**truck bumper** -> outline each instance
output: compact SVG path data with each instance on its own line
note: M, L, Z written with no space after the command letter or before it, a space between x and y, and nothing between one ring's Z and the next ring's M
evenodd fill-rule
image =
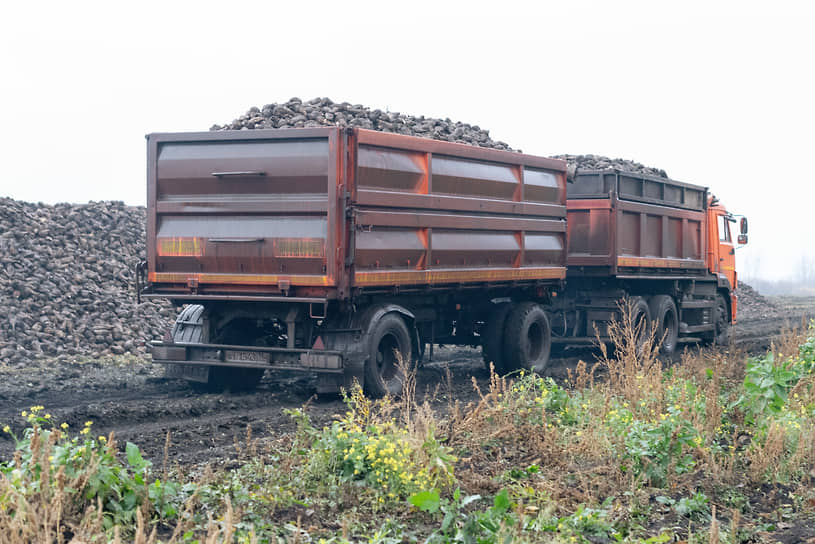
M212 344L188 344L168 343L156 341L151 344L152 359L156 363L171 365L180 373L179 377L194 379L198 376L206 380L205 368L215 366L311 372L335 374L342 374L344 370L342 354L337 351L284 348L275 348ZM186 365L195 368L183 369Z

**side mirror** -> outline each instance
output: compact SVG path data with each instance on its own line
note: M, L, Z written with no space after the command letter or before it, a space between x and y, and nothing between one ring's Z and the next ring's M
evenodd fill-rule
M748 222L746 217L742 217L740 220L740 231L742 235L745 235L748 233ZM746 236L745 237L745 242L743 243L746 243Z
M747 234L740 234L737 239L738 243L738 244L742 245L747 244L748 240L748 238Z

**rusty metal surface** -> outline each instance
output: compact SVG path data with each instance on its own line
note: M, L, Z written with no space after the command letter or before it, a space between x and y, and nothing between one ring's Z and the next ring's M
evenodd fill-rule
M703 275L705 269L706 237L706 213L681 207L673 207L620 199L612 189L605 198L579 198L571 196L567 204L568 214L568 258L569 272L574 275L599 273L633 277L642 273L675 277L677 273L688 275Z
M322 128L148 135L148 292L190 300L200 297L290 297L347 298L354 287L490 283L558 280L565 277L566 227L565 162L556 160L413 137L356 129Z
M205 133L152 135L148 137L148 278L153 291L221 294L283 292L301 286L322 287L334 285L337 269L326 248L333 246L336 232L328 226L337 213L336 194L338 133L330 129L306 129L295 134L269 130L260 135Z
M560 161L462 145L361 130L356 133L356 172L351 189L354 205L354 282L356 286L482 283L559 279L564 277L565 233L565 185L564 164Z
M238 368L252 368L339 373L343 371L343 355L340 351L270 347L257 347L253 346L249 349L245 346L213 344L180 344L160 342L152 342L151 353L154 362L165 364L220 366L230 366Z
M620 199L699 211L704 211L707 203L707 188L674 180L640 174L603 170L578 171L573 183L569 184L568 195L569 199L606 198L612 192Z

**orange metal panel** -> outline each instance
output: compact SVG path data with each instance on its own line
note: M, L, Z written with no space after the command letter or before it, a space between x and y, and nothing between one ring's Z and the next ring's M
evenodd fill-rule
M248 285L272 285L276 286L281 282L287 282L291 285L312 286L326 286L334 284L332 278L325 276L293 275L247 274L178 273L151 273L147 276L150 282L159 283L165 283L188 284L191 280L201 284L225 284Z
M355 272L355 283L359 286L424 284L433 284L471 282L500 282L524 280L553 279L561 279L565 277L565 268L558 267L554 268L525 268L501 269L449 270L378 271Z
M657 268L705 268L705 262L700 260L696 261L692 261L684 259L654 258L626 257L618 257L617 261L617 265L621 267L634 267Z

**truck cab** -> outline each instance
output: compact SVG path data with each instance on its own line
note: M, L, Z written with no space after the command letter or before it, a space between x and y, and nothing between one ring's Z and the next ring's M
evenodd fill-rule
M731 213L724 206L714 195L709 198L708 212L708 249L707 262L710 273L718 277L720 286L726 286L730 292L734 292L738 284L735 259L735 249L747 243L747 235L748 225L747 220L744 216L739 220ZM730 321L735 323L737 312L737 298L734 293L730 300ZM739 233L735 238L733 232L738 222Z

